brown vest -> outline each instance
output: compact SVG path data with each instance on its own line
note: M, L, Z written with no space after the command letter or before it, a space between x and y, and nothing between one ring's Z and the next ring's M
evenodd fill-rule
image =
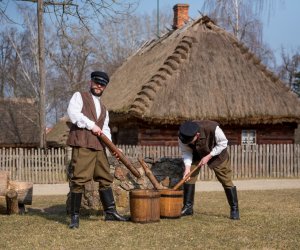
M97 150L103 150L103 146L97 136L94 135L91 130L90 130L83 128L79 128L76 124L72 124L67 142L67 145L72 146L78 147L89 148ZM100 100L101 112L101 113L97 121L96 111L95 107L91 93L87 92L82 92L79 94L81 94L83 102L82 113L91 120L94 121L102 130L106 116L106 109Z
M199 161L205 156L210 153L212 149L216 146L215 136L215 132L216 128L219 124L216 122L206 120L208 121L195 121L200 127L199 131L200 135L195 144L189 144L189 145L193 150L193 162ZM229 155L226 147L220 154L213 157L209 160L208 165L211 169L219 165L227 159L228 159Z

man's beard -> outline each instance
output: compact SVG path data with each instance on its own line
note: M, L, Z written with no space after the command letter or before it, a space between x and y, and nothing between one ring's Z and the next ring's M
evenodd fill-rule
M94 88L91 88L90 90L93 95L97 97L100 97L102 95L103 91L99 92L101 93L96 93Z

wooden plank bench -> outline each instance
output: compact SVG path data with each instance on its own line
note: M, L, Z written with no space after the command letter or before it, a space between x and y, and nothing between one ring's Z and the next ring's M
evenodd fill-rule
M21 214L25 213L25 205L31 205L32 203L33 189L33 183L31 182L15 181L10 180L9 175L10 177L10 173L7 171L0 171L0 196L1 196L5 197L6 201L7 213L10 214Z

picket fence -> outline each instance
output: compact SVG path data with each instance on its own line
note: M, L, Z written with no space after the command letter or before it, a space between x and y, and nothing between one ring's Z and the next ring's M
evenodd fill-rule
M233 145L228 147L233 174L233 179L268 178L300 178L300 144L285 144L271 145L251 145L247 146L237 145ZM66 169L71 157L71 148L54 148L46 150L40 149L12 148L2 148L0 151L0 170L9 172L11 180L29 181L35 183L62 183L67 181L66 173ZM118 146L126 156L135 158L140 156L146 159L150 158L155 161L161 158L180 158L180 152L178 147L164 146L143 146L119 145ZM215 180L214 172L205 166L200 172L199 179L204 180Z

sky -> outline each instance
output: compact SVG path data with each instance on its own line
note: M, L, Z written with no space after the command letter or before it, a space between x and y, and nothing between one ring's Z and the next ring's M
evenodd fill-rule
M300 48L300 30L298 25L300 24L300 0L282 0L280 1L276 1L276 4L272 10L270 14L266 11L263 12L261 17L264 25L263 38L263 42L268 44L273 51L276 57L277 63L279 63L280 54L282 46L288 50L286 51L291 53L296 50ZM198 10L202 11L203 0L182 0L178 1L170 0L140 0L140 4L137 10L138 13L151 13L157 10L157 4L159 1L159 10L164 11L169 8L172 9L175 4L180 3L185 3L189 4L189 16L195 19L200 16Z
M264 25L263 38L263 42L269 45L276 57L277 65L280 63L280 54L282 45L287 51L289 55L293 54L297 49L300 50L300 34L298 26L300 23L300 0L268 0L276 3L270 15L266 10L262 14L262 20ZM151 14L156 11L158 6L160 11L170 10L173 14L173 6L178 3L186 3L190 5L189 10L189 14L191 18L195 19L200 16L199 11L201 11L204 0L140 0L140 4L136 10L136 14L145 14L143 13ZM10 7L9 15L17 16L12 4L8 6Z

